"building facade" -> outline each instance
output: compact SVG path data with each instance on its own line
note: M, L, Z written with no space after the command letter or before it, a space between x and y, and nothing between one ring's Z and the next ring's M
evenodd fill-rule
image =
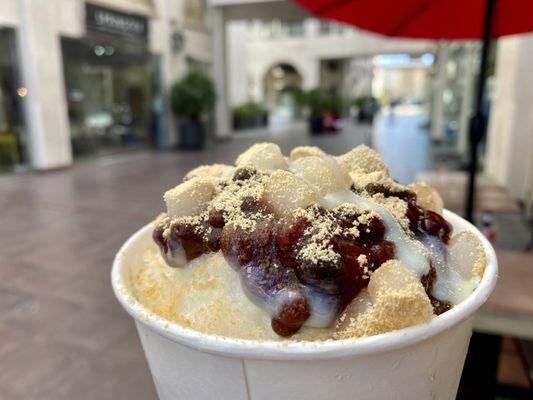
M25 163L38 170L58 168L70 165L75 157L149 145L163 147L173 143L175 139L173 123L167 99L170 87L178 77L191 67L210 70L212 61L212 47L208 13L203 0L153 0L5 0L0 3L0 48L6 56L0 62L0 159L6 167Z
M426 53L433 53L436 47L434 42L417 40L398 40L388 39L343 25L311 18L296 20L269 20L233 21L228 24L229 70L230 98L233 105L252 99L271 103L276 89L272 73L281 67L289 66L292 72L296 75L300 89L310 89L315 87L336 90L347 96L354 96L358 94L372 94L372 77L375 69L380 69L379 65L372 65L373 56L384 54L407 54L417 57ZM289 75L288 85L292 86L295 80ZM279 87L277 91L284 90ZM386 73L384 68L381 73Z

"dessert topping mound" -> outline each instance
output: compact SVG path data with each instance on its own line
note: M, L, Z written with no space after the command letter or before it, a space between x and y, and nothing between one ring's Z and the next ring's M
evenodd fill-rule
M474 235L462 233L452 237L452 227L442 216L442 200L434 189L424 184L402 185L392 179L378 154L365 145L335 159L314 146L293 149L289 158L285 158L276 144L262 143L253 146L237 158L235 167L221 164L199 167L187 174L183 183L165 193L167 212L156 220L153 236L166 263L171 267L186 268L204 254L220 252L239 278L242 290L250 300L270 315L272 330L281 337L288 337L297 333L303 326L333 330L333 338L367 336L426 322L460 302L474 290L483 272L485 262L483 250ZM466 249L471 256L465 258L458 255Z

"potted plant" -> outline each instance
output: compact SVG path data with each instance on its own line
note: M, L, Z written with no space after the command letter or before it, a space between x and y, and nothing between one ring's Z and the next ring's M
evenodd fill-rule
M324 97L322 103L323 129L330 132L334 132L341 129L340 120L341 122L341 116L343 112L344 103L343 99L339 94L335 93L327 93Z
M372 122L375 114L379 109L379 105L378 100L371 96L359 96L353 100L352 104L356 107L358 112L357 117L358 122Z
M328 92L320 88L315 88L306 92L300 91L295 93L295 100L299 106L308 109L309 132L312 134L318 134L322 133L326 130L337 130L338 122L343 110L343 100L341 96L337 94Z
M267 112L261 104L251 101L249 101L238 106L233 109L233 125L236 130L240 129L244 129L260 127L266 126L268 121L267 118Z
M201 71L197 70L190 70L185 76L173 85L171 92L171 104L173 112L180 119L179 128L179 139L180 147L184 149L198 149L203 146L205 134L202 118L205 114L213 109L216 99L216 95L213 83L210 78Z
M295 94L295 101L302 107L307 108L309 113L308 118L308 126L310 134L318 134L323 132L323 122L322 118L324 99L324 93L319 87L305 92L302 91Z

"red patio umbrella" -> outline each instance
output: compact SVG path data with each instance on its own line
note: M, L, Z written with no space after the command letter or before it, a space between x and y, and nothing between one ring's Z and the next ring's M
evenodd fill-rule
M473 221L475 177L477 165L477 150L485 129L486 119L482 111L482 106L486 78L489 40L494 38L533 31L533 0L294 0L313 14L321 18L331 19L354 25L360 28L393 37L455 40L464 39L483 39L480 71L474 113L471 119L469 134L470 144L469 178L467 192L466 219Z

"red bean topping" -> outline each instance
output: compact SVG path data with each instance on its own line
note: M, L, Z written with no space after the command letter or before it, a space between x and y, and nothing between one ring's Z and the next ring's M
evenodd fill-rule
M379 217L371 217L364 223L358 223L360 215L355 209L329 210L319 207L314 207L314 219L293 216L276 220L262 201L250 197L244 199L240 207L243 212L254 217L255 223L249 230L232 224L226 225L223 211L211 211L198 224L173 223L170 236L165 238L162 233L170 225L157 226L153 232L153 238L160 248L169 265L175 266L166 254L183 250L189 261L207 252L221 250L228 263L239 272L244 290L251 299L261 306L275 303L283 293L292 293L279 307L271 321L272 328L279 336L288 337L296 333L309 317L311 313L309 301L303 294L302 288L306 285L318 292L336 297L341 305L338 314L368 285L368 273L394 257L395 249L394 243L383 239L387 229ZM415 204L416 195L409 191L393 193L381 188L370 188L388 196L395 196L408 201L407 217L414 235L433 235L446 242L452 233L451 225L439 214L421 208ZM329 244L338 257L332 261L320 260L313 262L298 257L299 251L311 240L307 230L321 218L330 218L334 232L339 228L342 233L329 237ZM420 280L429 295L435 278L434 269ZM435 312L443 312L451 307L449 303L439 301L430 296ZM235 180L250 179L251 170L244 169L235 173ZM354 227L358 228L359 234L345 233Z

